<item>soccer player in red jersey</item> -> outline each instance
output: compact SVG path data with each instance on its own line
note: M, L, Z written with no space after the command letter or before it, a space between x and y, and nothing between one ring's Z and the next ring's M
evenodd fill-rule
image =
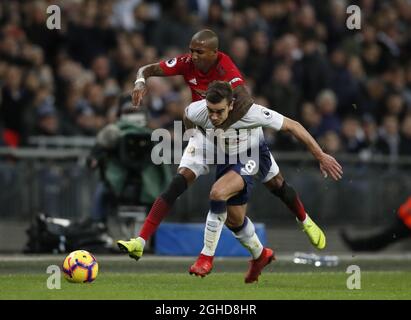
M163 77L178 75L182 75L191 89L193 102L203 99L208 86L212 81L219 80L229 82L233 88L234 100L233 110L225 122L221 124L218 128L226 129L245 115L253 103L252 98L245 87L245 82L240 72L229 57L218 50L218 38L214 32L206 29L200 31L193 36L189 47L190 53L179 56L169 60L144 66L139 69L132 96L134 106L138 107L146 91L145 80L150 77L157 76ZM157 229L162 220L170 211L176 200L196 179L199 175L208 173L208 167L198 163L191 163L186 152L192 150L190 146L197 148L196 137L192 137L185 151L176 175L166 190L155 201L143 225L138 238L127 241L121 240L117 242L120 249L126 252L137 261L142 255L145 243ZM319 249L324 249L319 244L319 239L324 237L323 233L307 214L297 193L291 186L287 184L279 171L269 173L262 181L269 191L281 199L295 215L302 229L307 235L314 246ZM205 245L197 261L189 271L201 275L212 267L213 258L218 241L210 235L209 227L224 224L225 219L221 222L221 216L209 216L207 218L205 233ZM192 123L184 119L186 128L192 127ZM212 241L206 242L208 235ZM321 168L324 175L326 172Z

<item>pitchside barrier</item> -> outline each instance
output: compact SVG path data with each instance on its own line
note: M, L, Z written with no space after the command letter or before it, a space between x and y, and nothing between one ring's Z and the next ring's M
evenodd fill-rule
M393 158L385 156L364 158L354 155L336 155L337 160L343 165L344 176L341 181L335 182L330 178L324 179L320 173L318 164L310 153L288 153L273 152L284 178L298 191L308 213L316 217L316 221L322 225L334 225L349 224L359 226L375 226L387 223L394 218L396 209L411 193L411 158ZM0 220L28 221L40 212L53 217L76 219L90 216L94 191L99 178L97 172L87 169L86 160L92 140L81 144L82 140L75 138L76 144L58 138L51 141L40 139L38 147L14 149L0 147ZM210 174L199 178L177 201L172 212L167 218L166 222L190 223L204 223L209 208L208 195L215 176L214 168L212 165ZM285 205L268 191L262 184L257 182L250 199L247 214L253 221L264 224L268 227L295 224L295 220ZM174 172L178 165L173 165Z
M162 255L181 256L197 256L203 247L204 241L204 223L162 223L156 233L154 250L156 254ZM221 233L220 240L216 252L216 256L250 256L249 252L236 240L230 230L224 227ZM266 232L265 225L260 223L254 223L256 232L263 245L266 245Z

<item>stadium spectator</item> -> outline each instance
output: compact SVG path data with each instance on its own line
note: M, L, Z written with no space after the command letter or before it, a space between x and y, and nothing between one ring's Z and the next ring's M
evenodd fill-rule
M296 62L294 68L294 74L295 80L302 93L303 101L314 101L318 94L324 89L329 87L331 74L328 60L320 51L318 37L315 30L307 30L302 37L302 50L303 54L301 59Z
M242 37L236 37L231 41L229 50L229 54L233 61L238 67L240 70L244 70L244 72L247 72L247 58L249 54L249 45L246 39Z
M302 104L301 115L301 123L313 137L317 139L320 135L320 130L319 132L322 117L321 115L313 103L307 102L306 102Z
M44 89L38 91L34 100L33 108L34 108L34 122L33 126L34 126L32 134L35 135L39 135L54 136L60 134L59 120L56 109L54 96L52 96L47 88L42 88Z
M26 127L24 121L25 114L27 113L28 106L31 102L31 98L28 93L23 84L23 70L15 66L9 66L5 74L4 84L1 91L1 104L0 113L6 135L5 144L16 147L22 144L26 137Z
M292 72L290 68L286 65L281 64L276 66L272 73L271 80L262 86L261 93L268 100L268 104L265 104L274 110L288 117L296 118L298 114L298 105L300 97L300 93L292 82Z
M364 135L364 147L360 153L359 156L363 159L370 159L375 152L376 148L376 144L378 139L378 127L376 122L374 118L370 116L364 116L364 117L362 121L362 128Z
M401 134L399 149L399 154L405 156L411 156L411 114L408 114L404 119L402 122L400 136Z
M339 134L341 126L341 121L336 112L337 110L337 100L336 96L333 91L327 89L320 92L316 99L316 104L319 111L321 115L321 121L319 126L318 133L320 136L328 131L333 131Z
M331 54L330 58L331 66L331 70L330 87L335 94L338 102L337 108L337 112L340 117L344 117L348 114L356 113L356 109L353 109L353 105L356 102L359 91L359 84L354 79L347 67L347 60L348 58L345 52L341 48L336 48ZM343 83L345 85L340 85Z
M359 154L365 146L364 139L364 135L359 119L353 116L348 116L343 119L341 130L341 134L342 150L348 153L355 154Z
M380 111L383 107L383 101L385 96L386 90L382 79L376 78L371 78L366 82L362 88L358 101L355 105L360 114L373 117L376 119L380 119L381 116Z
M185 51L188 35L208 23L217 28L222 48L226 49L243 72L252 95L263 95L270 99L267 87L272 71L279 65L287 65L293 72L289 83L301 94L297 106L300 112L305 101L313 102L321 90L329 88L337 95L337 117L341 120L348 113L360 117L366 115L375 118L381 127L383 117L393 108L398 108L397 98L391 98L392 94L400 96L403 101L400 122L411 105L410 74L410 50L406 40L410 28L405 15L410 6L399 1L380 5L362 4L364 20L360 31L349 31L342 22L345 18L343 1L331 1L326 3L290 1L276 3L267 1L234 3L215 1L206 2L198 1L179 2L128 0L99 2L95 0L57 1L64 17L61 30L49 30L46 26L46 0L4 2L0 3L0 85L4 96L8 69L15 69L13 77L22 78L19 90L26 93L18 99L18 104L31 105L31 100L42 85L49 87L56 100L55 106L58 114L64 113L65 97L72 83L82 86L92 82L103 86L104 94L112 97L112 83L116 82L119 91L124 92L134 77L135 65L140 66L178 55L176 51ZM14 129L9 129L11 119L25 119L30 112L30 107L11 115L8 110L9 96L2 100L2 125L15 145L25 145L25 133L17 140ZM172 84L173 90L184 98L186 90L180 79L168 79ZM62 117L60 123L62 128L70 126L71 119ZM85 99L86 92L81 92L79 99ZM110 84L107 89L105 82L109 79ZM277 90L278 83L271 89ZM113 105L108 100L105 105Z
M397 92L392 92L387 95L386 98L382 115L391 115L396 117L398 121L402 120L405 114L406 110L404 100L402 96Z
M327 131L320 137L319 142L324 151L334 156L341 152L342 149L341 142L339 135L334 131Z
M395 116L391 115L386 115L388 116L383 117L382 126L379 131L379 135L375 145L375 149L376 153L389 156L394 160L398 158L399 152L400 137L399 130L399 125L398 120Z

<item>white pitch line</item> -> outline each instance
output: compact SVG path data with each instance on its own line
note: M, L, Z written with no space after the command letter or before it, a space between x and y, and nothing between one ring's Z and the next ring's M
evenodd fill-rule
M352 254L337 254L327 253L327 255L337 256L341 262L347 262L359 260L375 261L382 260L397 260L406 261L411 260L411 253L383 253L374 254L370 253ZM50 254L38 255L6 254L0 254L0 262L21 262L58 261L62 262L67 254L60 254L56 255ZM185 262L183 261L191 262L195 260L197 256L164 256L147 254L138 263L161 261L176 262ZM132 261L127 255L119 255L95 254L98 261ZM249 257L216 257L216 261L241 261ZM279 254L277 257L277 261L293 261L294 255L292 254ZM317 256L323 257L324 255L317 254Z

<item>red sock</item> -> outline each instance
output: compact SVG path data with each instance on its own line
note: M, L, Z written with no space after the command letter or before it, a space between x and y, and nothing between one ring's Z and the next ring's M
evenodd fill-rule
M275 189L271 191L272 193L280 198L295 215L299 221L304 221L306 217L306 214L305 209L298 195L292 186L288 185L284 180L282 185L279 189Z
M165 217L170 212L171 208L167 202L160 197L158 197L151 208L149 213L144 223L140 232L139 237L140 237L147 241L157 229L159 225Z
M306 214L305 209L300 199L297 195L294 201L295 202L288 207L293 211L299 221L304 221L306 217Z

